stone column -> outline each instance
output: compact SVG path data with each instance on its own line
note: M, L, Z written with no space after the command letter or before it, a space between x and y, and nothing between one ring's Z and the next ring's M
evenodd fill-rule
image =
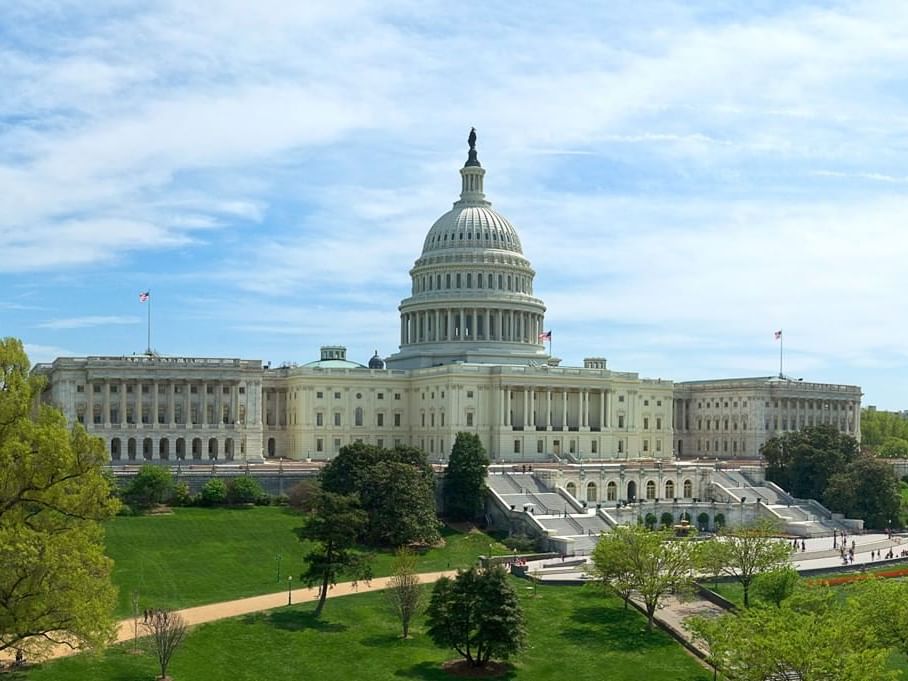
M152 428L157 429L159 420L159 382L155 379L152 383L153 397L152 404L153 408L152 423Z
M183 406L183 424L188 430L192 421L191 414L191 383L188 381L184 381L183 384L184 395ZM185 443L184 445L184 453L185 451Z
M536 397L535 388L531 387L529 390L530 401L529 424L530 426L535 427L536 423Z
M199 421L203 428L207 425L208 421L207 414L207 382L202 381L200 389L201 390L200 405L200 419Z
M175 393L176 383L172 379L169 383L168 400L168 421L172 430L175 423L175 399L176 391Z
M551 412L552 406L552 392L549 387L546 391L546 407L545 426L547 430L550 430L552 426Z
M104 399L103 400L103 423L106 428L110 428L110 385L109 381L105 380L103 390Z
M220 381L216 381L214 386L215 396L215 422L218 428L222 428L223 424L222 392L222 386ZM219 457L221 453L219 449Z
M562 393L562 428L566 431L568 426L567 419L567 388L563 388Z
M529 388L524 388L524 398L523 405L524 417L523 424L526 428L529 424L529 406L530 402L529 393Z
M600 398L599 399L599 426L600 430L605 429L605 397L606 393L604 389L599 391Z
M137 383L136 387L135 406L135 421L137 429L141 429L144 427L143 418L144 413L142 392L143 386L141 383Z
M502 427L506 425L505 410L505 401L504 388L502 385L499 390L499 423Z
M86 382L86 389L88 393L87 400L87 413L85 421L86 429L94 428L94 385L90 382ZM123 446L121 442L121 447Z
M508 385L505 389L505 408L506 426L512 427L513 425L511 415L511 391Z
M127 384L125 380L121 380L119 384L120 397L119 420L120 424L126 424L127 402Z
M605 427L610 428L612 427L611 413L612 407L612 391L607 389L605 393L606 405L606 409L605 413L606 423Z
M485 340L492 340L492 315L491 310L487 308L485 312L486 317L485 332Z

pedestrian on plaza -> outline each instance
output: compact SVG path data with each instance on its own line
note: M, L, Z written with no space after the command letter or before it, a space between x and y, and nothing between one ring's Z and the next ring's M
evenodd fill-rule
M806 541L802 540L801 543L801 548L802 552L806 552Z
M852 540L851 543L851 548L853 552L855 549L855 540Z

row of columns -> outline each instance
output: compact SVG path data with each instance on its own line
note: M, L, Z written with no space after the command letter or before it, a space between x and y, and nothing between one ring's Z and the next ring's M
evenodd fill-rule
M178 460L189 461L194 460L221 459L233 460L245 452L245 439L226 437L186 437L182 436L170 437L109 437L109 449L112 461L147 460ZM182 439L182 453L178 450Z
M568 390L557 391L550 388L544 389L545 403L543 423L537 423L537 389L521 386L511 387L503 386L500 392L500 425L513 427L512 418L512 392L522 392L524 420L524 427L543 426L547 428L553 427L553 410L559 408L552 396L560 393L561 427L568 427ZM576 425L581 428L589 428L591 421L590 394L595 393L599 394L598 407L598 423L600 428L612 428L612 391L607 389L595 390L584 389L577 393L579 401L578 413L574 413ZM630 427L634 425L629 418L624 427Z
M484 308L443 308L431 310L401 313L401 345L429 342L492 340L539 344L538 337L543 328L543 315L527 311Z
M133 406L133 418L131 422L138 428L176 425L178 400L180 405L180 424L209 425L233 424L240 421L240 403L243 402L245 420L251 424L258 424L258 408L254 391L249 383L241 401L239 382L150 381L142 382L122 380L116 381L106 380L101 383L101 423L106 427L113 423L126 424L129 406ZM96 381L86 384L87 394L86 423L94 425ZM117 420L113 419L112 385L117 385ZM150 387L151 398L147 403L141 389L146 385ZM143 419L146 407L151 409L149 422L145 423ZM197 389L197 399L193 401L191 389L194 385ZM128 385L133 387L132 399L129 398ZM193 419L192 407L195 403L198 409ZM210 402L208 391L209 386L213 388ZM160 418L162 405L164 409L163 422ZM162 385L166 387L163 396L160 390ZM223 387L228 387L228 394L224 395ZM177 395L177 385L183 389ZM213 411L209 417L209 405ZM226 420L224 410L227 406Z
M843 422L845 432L855 433L858 429L860 410L859 404L850 400L822 400L802 398L788 398L779 401L779 407L776 411L779 421L780 430L784 419L788 430L799 430L802 426L829 423L838 426ZM807 402L812 402L814 406L809 408ZM815 417L813 423L810 422L810 416ZM831 407L835 404L838 408L834 410ZM825 408L826 403L830 405L829 409ZM820 417L818 422L816 416Z

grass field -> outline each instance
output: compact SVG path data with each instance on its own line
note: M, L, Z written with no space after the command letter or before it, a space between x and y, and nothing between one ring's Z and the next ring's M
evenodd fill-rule
M400 641L396 620L385 612L382 592L330 599L320 621L311 618L312 603L200 626L191 633L184 647L176 653L170 672L175 681L295 681L309 678L324 681L399 681L403 679L443 680L451 678L439 668L443 661L457 657L455 652L435 648L424 634L422 621L417 621L412 640ZM508 679L539 681L570 679L608 679L612 681L707 681L713 676L662 631L646 632L644 618L633 609L625 611L619 600L587 587L540 586L538 598L531 598L524 581L515 579L527 616L529 649L519 655ZM56 661L22 674L9 676L12 681L152 681L156 672L151 655L134 656L120 645L95 658L83 656Z
M309 547L298 540L293 530L303 524L303 517L284 508L255 507L247 509L178 508L170 515L113 518L105 525L107 553L115 560L113 580L119 589L117 616L124 617L131 613L131 593L138 590L141 607L180 608L255 595L286 589L288 574L297 579L303 567L303 557ZM492 538L482 533L458 533L446 528L443 533L447 545L429 551L419 557L419 571L429 571L468 566L481 554L487 553ZM393 555L384 552L376 554L373 567L376 577L389 574ZM502 545L495 543L495 552L507 551ZM278 572L278 554L280 558L280 576Z

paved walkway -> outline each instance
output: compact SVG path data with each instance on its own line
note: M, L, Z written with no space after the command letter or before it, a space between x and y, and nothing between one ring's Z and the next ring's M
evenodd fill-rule
M288 592L277 592L269 594L193 607L175 611L180 614L188 625L192 626L204 623L272 609L288 605ZM340 583L329 589L329 598L381 590L388 587L391 577L373 578L369 583L361 582L355 585L351 582ZM296 604L315 601L318 597L318 588L300 588L290 592L291 603ZM133 640L135 634L134 619L119 621L116 636L116 642L121 643ZM433 583L443 576L456 576L456 570L438 572L422 573L418 575L423 584ZM53 659L78 653L66 646L57 646L43 659ZM148 634L140 617L138 630L140 637Z

